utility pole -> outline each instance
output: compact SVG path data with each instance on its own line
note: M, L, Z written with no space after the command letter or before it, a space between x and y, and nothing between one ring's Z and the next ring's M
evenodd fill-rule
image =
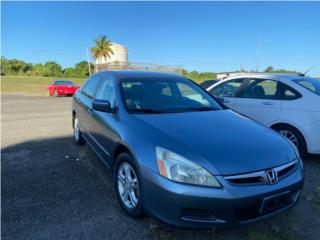
M87 62L88 62L89 76L93 75L92 74L91 71L91 68L89 56L89 50L90 49L86 48Z
M256 70L254 71L258 72L259 68L260 56L261 39L261 35L260 33L257 45L257 49L256 62Z

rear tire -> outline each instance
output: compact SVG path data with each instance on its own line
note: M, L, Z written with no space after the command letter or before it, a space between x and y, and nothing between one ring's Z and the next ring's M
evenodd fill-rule
M143 210L142 195L142 191L140 177L134 162L130 154L124 152L119 155L116 160L116 164L114 170L114 185L118 200L123 210L130 216L134 218L140 218L145 215Z
M84 145L86 142L82 135L82 134L77 116L74 116L73 124L74 136L74 142L79 145Z
M275 130L281 135L286 138L294 144L298 149L301 157L303 158L307 156L307 146L304 138L302 134L295 128L291 126L285 125L279 125L272 128Z

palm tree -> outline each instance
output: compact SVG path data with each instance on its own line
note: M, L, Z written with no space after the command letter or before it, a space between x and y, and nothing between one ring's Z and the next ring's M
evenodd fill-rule
M104 36L99 36L98 38L94 39L95 45L95 46L91 48L91 51L95 60L102 58L106 58L106 57L110 58L111 54L113 55L114 53L111 47L112 45L111 41L106 38L108 37Z

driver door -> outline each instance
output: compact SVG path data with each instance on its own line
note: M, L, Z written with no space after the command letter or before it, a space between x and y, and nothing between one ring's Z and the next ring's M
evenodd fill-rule
M238 112L267 126L278 119L280 115L282 102L281 99L281 86L278 82L274 80L253 78L252 79L248 79L245 88L241 92L241 96L235 101L234 109Z
M114 130L116 122L116 117L117 119L116 113L103 112L92 109L92 118L90 122L89 130L92 137L94 141L94 144L98 146L98 151L99 155L103 158L110 167L111 155L119 138ZM103 76L101 82L97 91L93 99L102 100L106 100L110 102L111 108L115 109L116 105L115 86L113 79L109 79Z

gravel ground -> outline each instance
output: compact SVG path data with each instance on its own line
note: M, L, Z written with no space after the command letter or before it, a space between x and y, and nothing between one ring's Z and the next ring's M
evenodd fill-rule
M305 159L305 175L306 179L301 200L295 208L276 217L259 223L239 228L199 230L181 229L168 226L148 217L138 220L130 218L124 214L117 202L113 188L111 172L95 155L88 146L80 147L73 143L70 113L71 103L71 98L28 97L9 95L2 95L1 129L2 165L1 187L2 215L2 239L155 239L263 239L320 239L320 223L319 216L315 209L317 208L315 191L320 185L320 159Z

